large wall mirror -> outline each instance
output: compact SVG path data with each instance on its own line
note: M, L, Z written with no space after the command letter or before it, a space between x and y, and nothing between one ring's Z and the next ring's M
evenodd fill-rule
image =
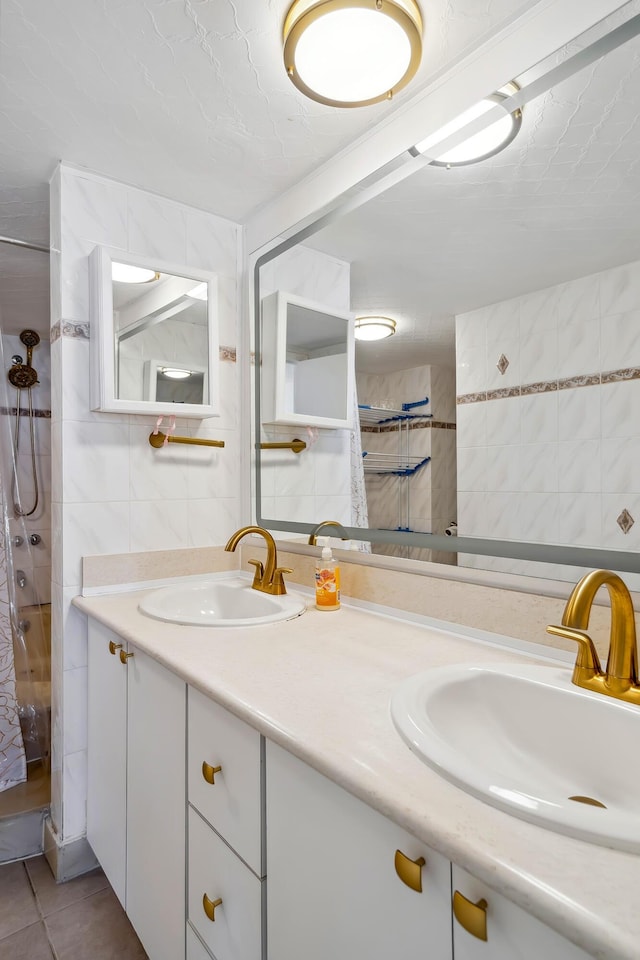
M356 343L356 381L361 414L356 438L335 433L330 470L327 448L311 447L288 470L258 456L258 516L263 525L301 538L317 522L336 519L378 553L554 579L575 580L587 565L624 571L631 588L640 589L640 89L640 43L637 4L626 4L613 16L544 62L515 77L524 105L520 130L507 148L484 161L467 165L415 163L410 175L373 199L259 260L257 303L276 283L351 310L356 316L380 314L396 320L396 333L383 341ZM380 454L382 467L366 469L370 451Z
M204 418L219 415L217 365L218 359L216 275L201 270L133 257L104 247L96 247L91 255L94 332L92 339L93 373L93 410L134 413L175 413L180 416Z

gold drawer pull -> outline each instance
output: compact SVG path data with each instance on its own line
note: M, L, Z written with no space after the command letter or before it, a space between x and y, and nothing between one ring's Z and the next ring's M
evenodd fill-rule
M422 892L422 868L426 862L424 858L420 857L414 861L409 858L398 849L395 854L395 869L398 876L405 884L413 890L420 893Z
M122 644L117 644L113 642L115 641L109 641L109 650L110 654L115 655L117 650L122 648Z
M119 655L121 663L126 665L129 658L133 657L134 655L132 652L128 653L121 649Z
M209 784L214 785L215 783L215 774L221 772L222 768L221 766L212 766L206 762L202 762L202 774L204 778Z
M203 896L203 908L207 917L210 921L215 922L215 909L222 904L222 899L219 898L213 901L205 893Z
M475 903L469 900L456 890L453 899L453 909L454 915L462 927L473 936L483 941L487 941L487 917L486 913L488 905L486 899L481 899Z

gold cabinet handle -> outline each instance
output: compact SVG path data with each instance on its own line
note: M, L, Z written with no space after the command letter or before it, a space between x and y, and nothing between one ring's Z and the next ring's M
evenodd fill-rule
M426 862L424 857L420 857L414 861L405 855L398 849L395 854L395 869L398 876L405 884L413 890L420 893L422 892L422 868Z
M215 774L221 772L222 768L221 766L217 766L213 767L205 761L202 764L202 773L203 777L209 784L214 785L215 783Z
M121 649L119 655L121 663L126 665L129 658L133 657L135 655L131 652L127 653Z
M219 898L213 901L205 893L203 896L203 908L206 915L211 922L215 922L215 909L222 904L222 899Z
M109 646L108 644L110 654L115 655L117 650L122 648L122 644L117 644L113 642L115 641L109 641Z
M487 941L487 900L481 899L474 903L463 896L460 892L456 890L453 897L453 909L454 915L462 927L473 936L483 941Z

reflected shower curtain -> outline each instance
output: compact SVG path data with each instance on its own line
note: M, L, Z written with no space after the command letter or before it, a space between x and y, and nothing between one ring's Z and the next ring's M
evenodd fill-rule
M368 514L364 472L357 392L357 386L354 385L353 401L354 407L354 428L351 433L351 526L368 528ZM371 546L369 542L363 541L357 541L357 549L362 552L371 552Z
M26 758L18 712L13 642L11 622L8 578L10 574L10 564L7 564L7 541L6 504L0 475L0 503L2 507L2 525L0 529L0 792L8 789L26 780Z

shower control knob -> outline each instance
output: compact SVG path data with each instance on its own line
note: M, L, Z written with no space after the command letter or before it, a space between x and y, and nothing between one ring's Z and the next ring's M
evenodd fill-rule
M18 628L22 633L26 633L30 630L31 624L29 620L25 619L21 619L18 623Z
M11 541L13 546L18 548L23 546L24 542L24 538L19 535L17 535L13 537Z
M17 583L20 588L24 588L26 586L27 580L25 573L21 570L16 570L16 579Z
M29 542L33 547L38 545L43 541L40 535L36 533L32 533L34 534L29 535Z

